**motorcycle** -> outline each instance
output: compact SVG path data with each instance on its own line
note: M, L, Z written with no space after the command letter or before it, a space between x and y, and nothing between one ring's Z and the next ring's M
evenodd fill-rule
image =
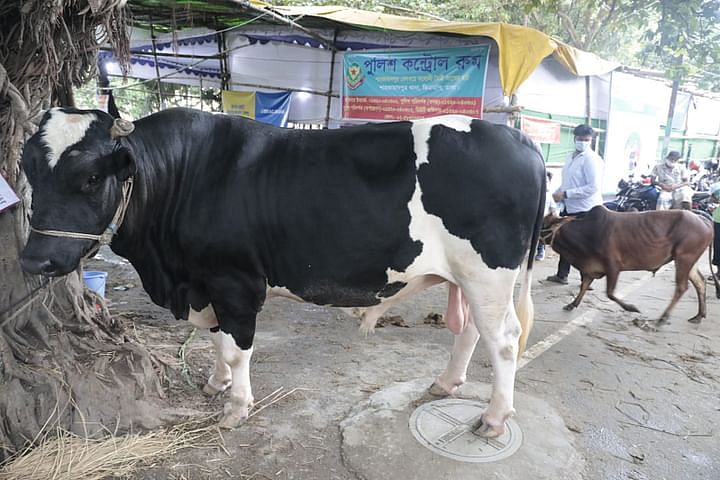
M619 212L640 211L655 210L660 192L660 187L649 183L650 178L643 175L641 181L633 181L631 177L628 181L621 179L618 184L618 192L615 199L604 204L606 208Z

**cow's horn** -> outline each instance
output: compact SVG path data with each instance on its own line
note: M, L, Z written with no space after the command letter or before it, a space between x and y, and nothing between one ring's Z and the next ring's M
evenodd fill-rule
M113 125L110 130L111 137L114 139L125 136L129 135L133 131L135 127L133 123L127 120L118 118L114 120Z

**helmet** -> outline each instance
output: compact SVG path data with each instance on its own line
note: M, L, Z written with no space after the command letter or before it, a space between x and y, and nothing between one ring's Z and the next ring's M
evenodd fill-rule
M711 195L715 196L716 197L720 197L720 182L718 182L711 185L710 190Z

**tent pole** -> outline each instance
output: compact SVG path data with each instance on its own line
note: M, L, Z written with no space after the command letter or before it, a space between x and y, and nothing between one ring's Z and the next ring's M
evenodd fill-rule
M334 74L334 65L336 57L337 49L333 47L331 54L329 81L327 95L327 102L325 120L325 128L329 128L329 123L331 111L332 94L333 90ZM334 31L332 44L335 45L337 38L339 29L335 27Z
M592 118L591 115L591 91L590 76L585 76L586 98L586 124L591 125Z
M217 34L218 53L220 61L220 69L221 73L220 77L221 85L221 90L229 90L230 75L229 70L227 59L227 52L224 31Z
M152 51L155 65L157 88L157 96L160 110L164 110L164 103L161 91L161 87L160 76L156 44L156 37L154 31L152 17L150 17L150 31L151 35Z

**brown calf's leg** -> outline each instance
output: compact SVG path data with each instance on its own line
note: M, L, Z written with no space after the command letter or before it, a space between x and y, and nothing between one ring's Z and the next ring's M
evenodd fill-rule
M614 269L609 269L606 273L607 289L606 291L608 298L619 304L624 310L632 312L639 313L639 309L635 306L631 304L625 302L621 300L614 295L614 291L616 287L619 274L619 271Z
M580 291L576 297L571 303L564 306L564 310L570 311L579 306L583 297L589 288L591 283L593 282L593 278L585 274L581 273L581 287Z
M676 285L673 297L670 303L656 323L659 326L666 323L672 310L688 288L688 282L691 269L695 268L694 265L696 259L691 260L687 258L687 255L676 255L675 259L676 279Z
M687 321L692 323L700 323L702 319L706 317L706 285L702 275L695 264L690 272L689 279L695 288L698 299L698 313Z

